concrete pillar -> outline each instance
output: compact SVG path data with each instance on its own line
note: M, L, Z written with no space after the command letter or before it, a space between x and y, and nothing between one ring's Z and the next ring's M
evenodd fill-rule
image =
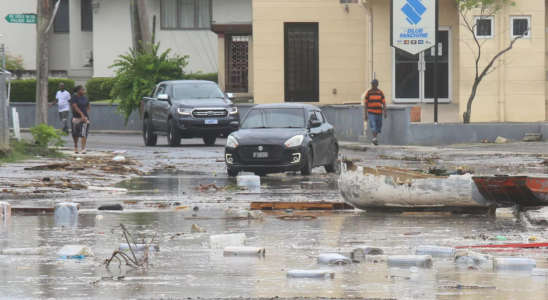
M219 83L218 83L222 90L226 90L226 84L225 86L226 80L226 61L225 38L224 34L220 33L219 35L218 33L218 73Z

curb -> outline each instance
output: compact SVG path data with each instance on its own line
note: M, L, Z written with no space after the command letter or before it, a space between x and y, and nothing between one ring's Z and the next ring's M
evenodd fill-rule
M105 130L90 130L89 133L91 134L95 133L106 134L122 134L139 135L143 133L140 131L125 131ZM30 132L30 129L28 128L21 128L20 131L23 132ZM10 132L13 132L13 130L14 129L10 128Z

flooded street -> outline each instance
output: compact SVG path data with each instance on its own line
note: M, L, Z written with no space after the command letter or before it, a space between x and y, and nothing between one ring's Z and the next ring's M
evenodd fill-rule
M547 299L547 277L536 277L517 271L494 271L492 266L473 271L457 266L450 260L435 260L433 268L412 274L409 269L387 269L386 254L412 254L418 245L456 246L487 243L481 240L469 238L485 234L506 236L510 241L523 242L529 236L545 237L543 229L525 226L511 218L488 217L483 215L409 216L349 211L311 212L317 219L292 221L276 219L282 212L266 212L263 220L229 220L225 211L219 208L207 208L206 197L233 203L298 196L331 201L338 196L336 181L326 184L324 176L305 177L289 175L271 176L263 180L260 193L239 192L198 192L193 188L200 183L207 184L214 181L220 186L232 185L234 180L221 175L211 177L204 173L162 172L151 176L129 180L116 185L130 189L129 194L107 195L82 202L78 218L71 221L57 220L50 214L15 216L0 228L0 248L47 247L43 256L0 256L0 296L10 298L75 298L84 299L216 297L314 297L428 299ZM116 261L107 269L103 263L123 240L119 223L122 223L137 237L139 232L150 239L157 231L160 251L149 259L154 267L144 270L118 266ZM223 257L222 251L209 249L209 235L225 233L246 233L247 245L266 248L266 257ZM384 250L385 256L370 256L367 261L344 266L317 265L316 258L319 253L349 251L361 245L380 247ZM204 204L195 218L192 210L156 209L137 204L129 205L122 202L138 198L142 201L163 202L178 201L180 205ZM55 251L67 244L90 246L97 257L80 260L56 258ZM335 279L287 279L286 272L294 269L327 269L335 272ZM536 258L538 268L548 267L546 251L530 250L496 255ZM121 203L127 208L122 212L100 212L95 209L99 203ZM192 223L206 229L206 233L189 233ZM460 284L464 286L483 286L491 289L462 289L450 288ZM174 235L181 232L186 234L170 239ZM95 219L98 214L103 216L102 220Z

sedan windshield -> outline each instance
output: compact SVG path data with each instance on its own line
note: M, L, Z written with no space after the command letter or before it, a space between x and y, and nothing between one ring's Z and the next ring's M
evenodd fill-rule
M177 100L196 99L206 99L219 98L224 99L224 94L216 84L202 83L195 83L191 84L188 83L184 84L173 85L173 99Z
M303 109L299 108L282 109L274 108L270 108L266 109L252 109L243 122L241 129L262 128L303 128L305 124Z

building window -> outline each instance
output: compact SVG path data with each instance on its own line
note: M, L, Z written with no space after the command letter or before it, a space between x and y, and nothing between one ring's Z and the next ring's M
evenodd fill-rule
M531 17L529 16L512 16L511 19L511 38L515 38L523 36L523 38L530 38L531 36Z
M226 92L243 93L248 93L248 36L225 36L226 44L226 87Z
M93 1L89 0L81 0L81 30L84 31L93 31L93 11L91 3Z
M490 16L486 17L486 16L478 16L474 18L476 28L475 29L475 33L476 37L481 38L487 39L490 38L494 38L494 17Z
M319 102L319 52L318 23L284 23L284 67L285 89L285 102Z
M162 28L167 29L210 29L211 25L211 0L161 0L161 8Z
M69 14L69 1L67 0L61 0L55 16L54 23L54 32L57 33L69 33L70 31ZM57 1L53 0L52 1L52 9L53 9Z

